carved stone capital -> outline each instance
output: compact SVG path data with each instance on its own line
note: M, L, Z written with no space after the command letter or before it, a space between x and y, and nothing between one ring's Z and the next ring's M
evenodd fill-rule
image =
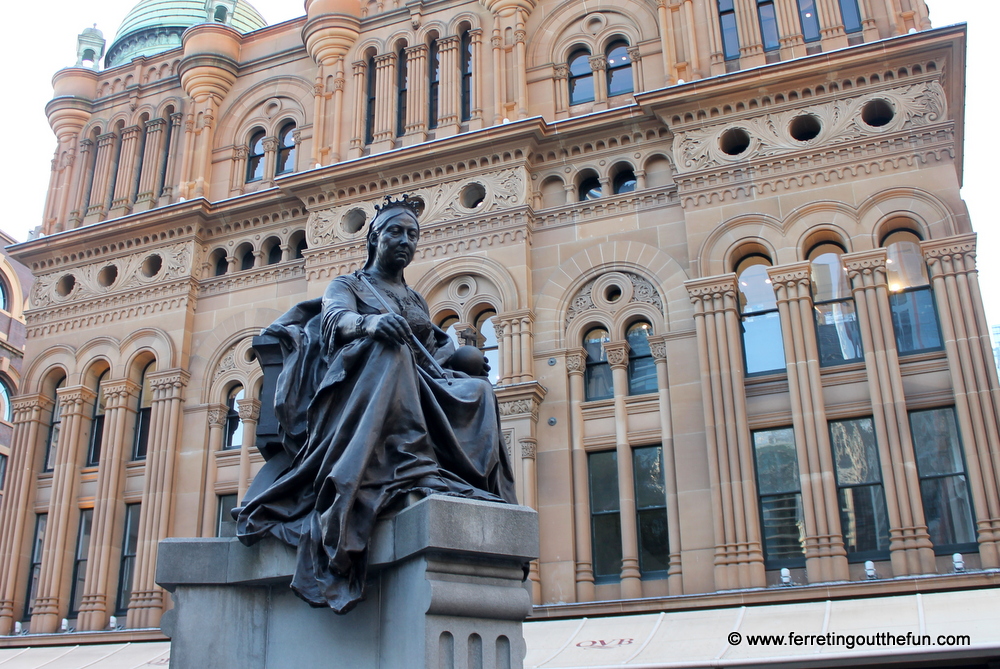
M651 354L656 362L665 361L667 357L667 348L666 344L667 338L662 335L655 335L648 338Z
M151 388L154 392L163 391L167 397L176 397L180 395L180 391L186 386L190 377L189 373L183 370L177 369L153 373L148 376Z
M278 147L278 142L277 138L271 137L265 137L262 142L265 152L273 152L277 151Z
M242 421L259 421L261 402L255 399L243 399L237 401L239 416Z
M449 36L441 38L437 39L439 51L444 51L450 49L457 49L460 45L460 36Z
M499 409L501 417L510 417L522 415L537 415L537 402L532 398L522 398L508 401L503 401L499 402Z
M85 386L71 386L57 389L56 393L61 409L62 416L67 416L73 414L82 414L85 406L93 401L96 397L96 392Z
M607 61L605 55L599 55L595 56L591 56L589 59L589 63L592 71L597 72L606 70L607 66Z
M582 375L585 371L587 355L585 349L575 349L567 353L566 358L566 367L569 374L577 374Z
M248 147L244 145L240 145L235 148L234 154L235 158L241 160L245 160L248 155Z
M428 52L428 48L426 44L418 44L418 45L407 47L404 51L408 62L410 59L424 58Z
M522 29L519 29L514 31L514 39L515 43L524 43L526 40L526 30Z
M352 71L355 76L361 76L366 72L367 68L367 63L364 61L356 61L352 63Z
M977 245L977 235L972 233L944 238L925 241L920 244L926 262L934 275L942 275L973 271L976 267Z
M778 299L792 299L810 296L812 275L810 262L805 261L798 263L768 268L767 273Z
M395 63L397 57L395 53L388 53L375 56L374 61L377 69L381 69L389 66Z
M883 247L870 250L841 255L841 260L854 289L886 283L886 269L887 251Z
M343 91L346 83L345 77L337 77L334 81L334 89L337 91Z
M498 35L493 35L491 38L491 46L495 49L499 49L502 45L502 38Z
M638 46L631 46L626 49L629 56L633 63L640 62L641 58L640 50Z
M684 283L693 304L702 304L706 312L715 310L712 304L715 300L722 298L728 298L727 302L731 303L735 309L735 300L738 293L737 279L733 273L725 275L716 276L686 281Z
M628 363L628 356L630 348L627 342L622 341L618 342L604 342L603 347L607 357L608 362L612 369L621 368L625 368Z
M216 405L209 409L207 413L208 423L210 427L220 428L225 426L227 420L228 408L220 405Z
M113 406L115 402L135 396L137 396L140 389L139 385L129 379L107 381L102 384L103 391L109 407Z
M12 401L11 405L14 423L24 422L30 420L34 412L38 411L49 410L55 405L52 399L40 394L34 395L24 395L17 397Z
M137 139L141 133L142 129L138 126L131 126L123 129L122 134L122 141L131 141Z
M97 143L98 149L104 148L109 146L113 144L117 140L117 136L114 132L110 132L97 136Z
M534 460L536 458L537 442L535 438L523 438L518 441L521 447L521 454L522 458L530 459Z
M511 458L513 454L512 452L512 448L514 432L513 429L504 429L502 433L507 454L508 458Z
M568 79L569 71L568 66L560 63L554 66L554 78L556 79L563 80Z
M145 127L148 132L160 131L164 128L166 124L166 120L161 118L157 118L145 121Z

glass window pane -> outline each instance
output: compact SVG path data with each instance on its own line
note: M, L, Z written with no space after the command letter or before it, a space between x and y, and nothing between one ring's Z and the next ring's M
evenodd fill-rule
M771 2L758 3L758 11L763 45L765 50L773 50L779 48L779 38L774 6Z
M218 495L217 537L232 537L236 536L236 522L233 518L231 512L238 504L237 494Z
M928 285L929 281L926 271L926 265L918 242L906 240L891 242L886 247L887 253L886 266L887 282L891 291L898 291L908 288ZM904 235L916 237L907 231L901 231L890 235L889 239L898 239Z
M635 501L638 509L653 508L666 508L666 494L662 464L662 449L659 445L633 449L633 462L635 493Z
M666 509L639 510L638 515L638 530L640 569L642 573L668 570L669 564L668 537Z
M840 0L840 4L842 16L844 23L845 31L849 33L862 30L860 15L858 8L857 0Z
M861 360L863 356L860 331L858 326L854 301L851 299L846 301L814 305L817 339L821 366L828 366Z
M621 530L620 517L618 513L593 516L593 565L595 577L608 576L619 577L621 570Z
M881 483L882 480L872 418L856 419L830 422L829 427L835 458L837 484L841 486L866 483Z
M965 475L956 475L940 478L925 479L921 481L921 491L926 521L931 540L937 547L976 542L976 535L972 520L973 515Z
M841 526L846 549L848 553L867 552L889 552L889 524L886 509L883 487L879 484L839 489L838 494L839 498Z
M725 59L731 59L738 58L740 54L739 40L735 17L734 13L731 11L720 16L720 21L722 32L722 37Z
M804 557L804 525L800 493L793 493L762 498L761 502L766 560L794 559Z
M788 427L780 429L756 431L752 434L757 468L758 487L760 495L800 491L799 475L793 429Z
M585 335L583 341L583 345L586 351L588 362L603 362L607 359L602 344L610 340L607 331L600 328L589 330Z
M615 451L604 451L606 452L589 453L588 458L588 465L590 482L591 504L591 512L619 511L619 497L617 463L617 455Z
M932 349L939 349L942 345L932 291L928 287L899 293L891 293L889 297L897 351L902 354Z
M570 75L575 76L588 75L592 73L589 61L589 54L580 52L570 58L569 67Z
M965 473L964 464L961 453L957 427L953 408L949 408L910 412L911 431L914 441L918 470L920 477L958 473Z
M642 357L640 358L630 358L628 368L629 394L634 395L644 394L657 392L658 388L656 366L655 360L651 357Z
M782 370L786 367L779 313L775 311L758 315L744 317L742 321L743 329L743 341L747 375Z
M614 96L632 92L634 89L631 62L627 49L627 44L620 44L612 48L608 53L607 67L608 83L608 96Z
M767 273L768 264L755 264L748 267L738 274L738 283L741 295L741 312L745 314L777 309L776 297L771 281Z
M815 0L799 0L799 11L804 40L805 42L815 41L820 38L818 16L815 4Z
M840 300L852 297L846 271L842 264L839 253L827 252L812 259L811 270L813 285L813 298L815 302L820 302L832 300Z
M594 87L592 75L575 78L570 78L570 104L573 105L594 101Z
M613 384L612 371L607 363L601 363L599 364L587 364L585 374L585 397L586 401L590 401L613 398Z
M650 347L648 342L648 338L652 333L652 328L647 322L639 322L630 326L626 334L626 338L630 348L630 355L634 357L650 356Z

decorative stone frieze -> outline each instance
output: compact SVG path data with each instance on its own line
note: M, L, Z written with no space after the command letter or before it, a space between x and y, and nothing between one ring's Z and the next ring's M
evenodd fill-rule
M582 314L596 309L605 310L617 310L622 305L632 303L644 303L653 305L660 313L664 313L663 301L656 287L645 278L631 272L611 272L594 278L581 287L570 303L565 322L567 328L575 318ZM622 295L613 302L609 302L601 293L602 289L606 288L611 284L615 284Z

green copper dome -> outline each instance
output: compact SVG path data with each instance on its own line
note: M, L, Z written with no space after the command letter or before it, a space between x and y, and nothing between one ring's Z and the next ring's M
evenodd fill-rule
M110 68L129 62L135 57L152 55L182 46L181 35L190 26L209 21L216 21L227 24L244 33L265 27L267 23L257 10L244 0L141 0L128 13L106 55L105 67Z

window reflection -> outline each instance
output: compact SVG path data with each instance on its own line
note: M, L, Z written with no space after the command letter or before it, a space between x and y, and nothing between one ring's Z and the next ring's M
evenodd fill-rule
M919 244L920 238L911 230L899 230L887 236L883 243L887 252L886 271L890 294L890 304L897 351L902 354L940 349L942 344L933 294L926 271L926 266Z
M262 180L264 172L264 141L265 134L263 130L257 130L252 134L248 143L247 167L245 181L248 183Z
M762 255L752 255L743 259L736 268L742 317L743 343L746 372L748 375L766 373L785 369L785 362L779 314L771 281L767 274L767 268L771 266L770 259Z
M829 429L835 462L842 535L849 559L860 560L887 557L889 548L889 526L880 466L872 417L829 422Z
M812 264L812 285L817 341L821 366L830 366L861 360L863 355L854 302L845 270L841 261L841 255L844 251L838 244L824 243L814 248L809 257Z
M589 61L590 53L584 50L578 50L571 55L568 62L569 72L568 80L570 105L574 105L594 101L594 90L593 73Z
M610 341L609 333L604 328L594 328L586 333L583 340L583 345L587 354L585 374L585 397L587 401L613 398L613 386L611 369L602 343Z
M804 559L804 540L805 532L799 476L793 429L791 427L756 431L752 433L764 543L765 560L768 566L799 565Z
M624 41L616 41L609 45L607 52L607 74L608 96L615 96L633 92L634 88L631 58L628 53L628 44Z
M629 382L629 395L652 393L657 391L656 365L651 353L648 337L652 335L652 326L643 320L630 326L627 331L626 338L629 345L628 382Z
M500 375L498 349L498 342L494 322L497 313L491 309L483 312L477 316L475 325L477 333L477 346L483 353L490 367L488 378L493 385L499 384Z

